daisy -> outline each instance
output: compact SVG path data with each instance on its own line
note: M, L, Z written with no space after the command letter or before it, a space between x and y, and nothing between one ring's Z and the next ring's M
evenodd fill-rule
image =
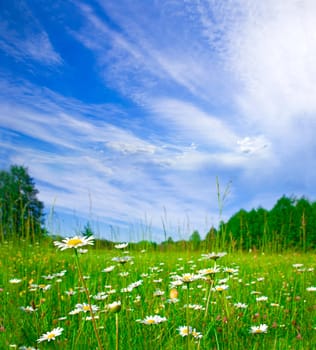
M92 236L88 237L80 236L75 236L71 238L68 238L68 237L62 240L62 242L56 241L54 241L54 245L61 250L71 249L72 248L76 249L87 245L93 245L94 243L94 237Z
M99 300L104 300L109 296L104 292L100 292L93 296L93 299L97 300L101 301Z
M102 270L102 272L108 273L114 270L115 266L111 265L113 266L110 266Z
M204 259L211 259L216 261L218 259L228 254L225 252L217 252L219 253L211 252L213 253L203 254L202 255Z
M80 254L84 254L88 252L88 250L86 249L80 249L82 248L78 249L78 253Z
M162 296L166 293L165 292L159 289L158 288L155 292L154 290L153 296L158 297Z
M201 333L196 331L196 329L193 329L191 333L194 338L197 339L201 339L203 336Z
M185 303L184 308L187 308L192 309L196 311L201 310L205 310L205 309L202 305L196 304L186 304Z
M248 307L248 305L243 303L237 302L239 303L235 303L234 305L235 307L240 309L244 309Z
M33 306L27 306L25 307L23 306L19 308L21 309L21 310L27 313L31 313L36 311L38 309L31 307Z
M91 305L91 308L89 304L84 303L82 304L76 304L76 310L79 310L80 312L84 312L84 313L92 311L93 312L95 312L99 310L99 307L94 305Z
M119 312L121 309L121 301L115 301L115 302L108 304L107 307L110 312L115 313Z
M206 274L206 276L215 274L216 273L220 272L220 269L217 267L211 267L213 268L208 268L200 270L199 271L200 274L205 276Z
M223 269L223 272L226 272L230 274L236 274L240 271L236 268L226 267Z
M128 245L128 243L120 243L122 244L117 244L113 246L117 249L125 249Z
M218 285L213 288L214 291L221 292L226 290L230 287L228 285L222 284L220 285Z
M55 328L51 331L44 334L36 341L38 342L42 342L47 340L49 343L51 340L55 340L56 337L62 334L63 330L64 329L60 327L56 327L58 328Z
M158 315L153 315L155 316L146 316L144 320L139 320L137 321L146 325L152 325L161 323L167 321L167 319Z
M186 273L181 276L176 276L176 278L184 283L188 283L187 284L195 281L201 278L201 276L199 275L188 273Z
M137 281L132 283L127 287L132 290L139 287L141 284L142 286L143 280L139 280Z
M314 286L312 286L305 289L310 292L315 291L316 291L316 287Z
M130 256L124 256L122 257L116 257L112 258L112 261L119 262L117 263L124 264L128 262L132 259Z
M252 326L250 330L250 333L255 334L263 333L267 333L268 326L265 324L260 324L260 326Z
M9 283L14 284L19 284L22 280L21 279L13 278L14 279L10 279L9 282Z
M178 327L179 334L183 337L187 336L192 333L192 327L190 326L182 326Z
M256 300L258 302L263 301L267 301L268 299L268 297L266 296L259 296L261 297L257 297Z

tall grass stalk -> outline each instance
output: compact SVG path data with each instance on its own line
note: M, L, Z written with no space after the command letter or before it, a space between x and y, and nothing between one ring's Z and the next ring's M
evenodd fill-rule
M98 343L99 349L99 350L103 350L103 346L100 337L99 332L97 327L96 322L94 315L94 313L92 309L92 305L89 291L86 284L85 280L83 276L79 260L77 249L74 249L75 254L75 258L78 270L79 278L80 279L85 292L85 294L87 298L87 302L89 306L90 310L91 318L95 335Z

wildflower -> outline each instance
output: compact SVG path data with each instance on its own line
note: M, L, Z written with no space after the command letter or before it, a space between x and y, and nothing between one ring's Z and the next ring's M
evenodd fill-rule
M195 281L201 278L201 276L199 275L188 273L186 273L181 276L175 276L176 278L184 283L188 283L187 284Z
M301 263L295 263L297 264L293 264L292 266L297 269L303 267L303 264Z
M99 307L94 305L89 306L91 305L84 303L82 304L76 304L76 310L79 310L79 312L83 312L85 313L89 311L90 313L90 311L95 312L99 310Z
M170 304L174 304L179 302L179 299L177 298L170 298L172 299L167 299L167 301L166 302Z
M21 279L13 278L14 279L10 279L9 282L9 283L14 284L19 284L22 280Z
M69 291L65 291L65 292L68 296L72 296L76 294L76 291L75 291L71 289Z
M80 254L84 254L88 252L88 250L86 249L78 249L78 253Z
M179 280L171 281L170 283L170 287L172 288L183 285L183 280L182 282L179 278Z
M132 259L130 256L124 256L122 257L116 257L112 258L112 261L119 262L117 263L124 264L128 262Z
M268 299L268 297L264 296L259 296L261 297L257 297L256 300L258 302L263 301L267 301Z
M194 338L197 339L201 339L203 336L201 333L196 331L196 329L193 329L191 333Z
M315 291L316 291L316 287L314 286L312 286L305 289L310 292Z
M232 268L226 267L223 269L223 272L226 272L230 274L235 274L239 272L240 271L236 268Z
M109 296L104 292L101 292L97 293L97 295L95 295L94 294L93 299L98 300L104 300Z
M61 241L63 242L55 241L54 240L54 245L61 250L71 249L72 248L76 249L87 245L93 245L94 243L94 238L93 236L87 237L79 236L75 236L71 238L66 238Z
M36 341L38 342L42 342L47 340L49 343L51 340L55 340L56 337L61 335L63 331L63 328L59 327L57 327L51 331L44 334Z
M44 285L46 284L39 284L37 287L38 289L44 291L44 292L51 288L51 285L50 284Z
M133 290L134 289L140 286L141 284L142 286L143 280L138 280L138 281L131 283L128 287Z
M255 334L263 333L267 333L268 326L265 324L261 324L258 326L252 326L250 330L250 333Z
M43 275L42 277L46 280L51 280L55 278L55 275Z
M211 252L213 253L203 254L202 255L204 259L211 259L216 261L218 259L228 254L225 252L217 252L219 253Z
M25 307L23 306L19 308L21 309L21 310L27 313L31 313L36 311L36 308L34 308L31 306L27 306Z
M120 277L127 277L129 274L129 272L123 272L119 273Z
M63 277L67 271L65 270L63 270L59 272L54 274L56 277Z
M116 301L107 305L108 310L113 313L118 313L121 309L121 301Z
M187 336L192 333L192 327L190 326L182 326L178 327L179 334L183 337Z
M228 285L222 284L220 285L218 285L213 288L213 291L221 292L226 290L230 287Z
M117 249L125 249L128 245L128 243L120 243L122 244L117 244L113 246Z
M205 310L205 309L202 305L196 304L186 304L185 303L184 308L187 308L192 309L196 311L201 310Z
M198 271L200 275L209 277L210 276L215 274L221 271L220 270L218 267L211 267L213 268L209 268L203 269Z
M166 293L165 292L159 289L157 289L153 294L153 296L157 297L162 296Z
M102 272L108 273L114 270L115 266L111 265L113 266L110 266L102 270Z
M161 323L167 321L167 319L158 315L153 315L155 316L146 316L144 320L139 320L137 321L146 325L152 325Z
M235 303L234 305L235 307L240 309L244 309L248 307L248 305L243 303L237 302L239 303Z

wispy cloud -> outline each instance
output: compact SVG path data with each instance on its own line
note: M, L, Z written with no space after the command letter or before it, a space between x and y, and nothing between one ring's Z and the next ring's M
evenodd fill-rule
M14 17L9 15L13 13L6 10L1 11L0 20L0 49L4 51L4 53L13 57L18 61L22 61L27 64L30 60L50 66L62 64L62 57L55 51L47 33L42 27L38 21L33 15L28 5L23 1L16 2L12 1L11 5L14 9ZM23 32L15 30L23 23L24 24L24 28Z

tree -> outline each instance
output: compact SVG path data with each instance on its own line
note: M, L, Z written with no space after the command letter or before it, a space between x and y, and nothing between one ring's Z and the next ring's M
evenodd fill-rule
M38 190L35 187L34 181L28 173L28 169L22 166L12 165L8 171L4 170L0 171L0 234L3 238L7 238L15 236L26 238L35 238L35 236L40 236L44 234L45 230L43 229L44 217L43 211L44 207L43 203L37 199Z
M190 241L192 245L194 250L197 250L199 248L201 241L201 237L198 231L196 229L191 235L189 239L189 241Z

